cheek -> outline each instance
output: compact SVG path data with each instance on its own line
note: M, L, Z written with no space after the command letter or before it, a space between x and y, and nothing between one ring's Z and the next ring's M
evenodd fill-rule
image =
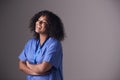
M38 26L40 24L37 22L36 21L35 26Z
M46 27L43 23L42 28L44 31L46 28Z
M38 22L36 22L35 27L36 28L40 28L41 27Z
M42 31L45 31L46 30L44 26L42 29Z

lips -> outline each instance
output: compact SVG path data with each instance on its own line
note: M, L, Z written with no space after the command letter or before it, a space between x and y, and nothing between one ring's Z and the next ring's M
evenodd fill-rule
M43 27L40 27L36 26L36 29L41 29Z
M39 33L39 32L41 29L37 27L36 26L35 32Z

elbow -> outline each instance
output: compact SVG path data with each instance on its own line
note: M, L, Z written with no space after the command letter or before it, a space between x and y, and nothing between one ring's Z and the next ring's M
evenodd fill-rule
M23 70L21 66L19 64L19 70L22 71Z
M19 70L22 71L23 71L23 62L21 61L19 61Z
M51 68L47 67L43 67L45 66L41 67L41 70L40 68L38 74L44 74L49 73L49 72Z
M44 74L46 71L47 70L43 67L41 67L38 71L37 73L40 74Z
M41 66L42 67L38 67L40 68L36 70L36 73L41 74L46 74L48 71L46 68Z
M41 73L44 73L48 71L46 67L45 69L44 66L41 70Z
M19 70L22 71L23 71L22 67L19 65Z

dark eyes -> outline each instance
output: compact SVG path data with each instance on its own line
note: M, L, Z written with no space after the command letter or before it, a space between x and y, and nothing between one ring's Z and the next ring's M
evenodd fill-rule
M45 24L46 26L47 22L38 20L37 22L40 24Z

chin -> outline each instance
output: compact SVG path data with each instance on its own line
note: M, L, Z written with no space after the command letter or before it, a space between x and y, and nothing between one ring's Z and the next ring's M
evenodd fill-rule
M35 31L37 33L41 33L39 31Z

